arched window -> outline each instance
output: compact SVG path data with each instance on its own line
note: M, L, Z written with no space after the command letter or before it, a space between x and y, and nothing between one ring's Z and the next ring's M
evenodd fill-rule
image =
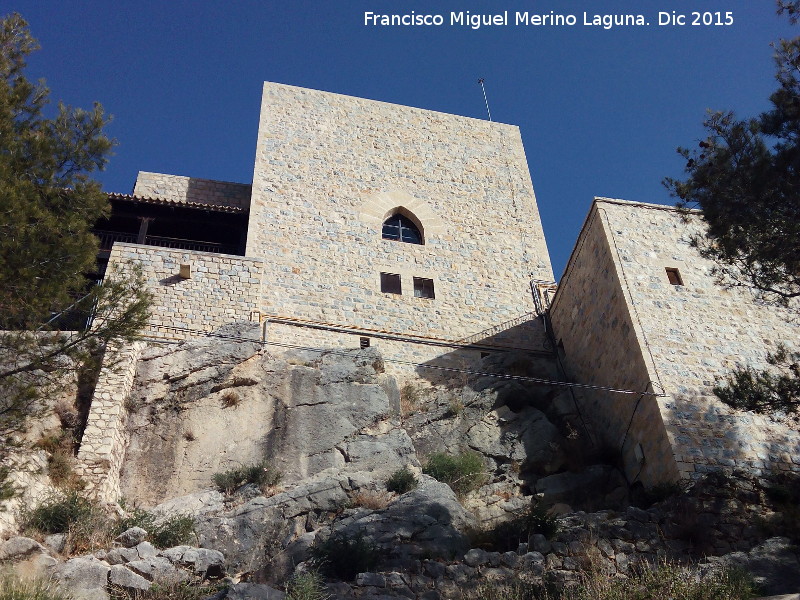
M399 213L391 216L384 221L382 231L382 238L387 239L416 244L423 244L423 240L421 232L411 219Z

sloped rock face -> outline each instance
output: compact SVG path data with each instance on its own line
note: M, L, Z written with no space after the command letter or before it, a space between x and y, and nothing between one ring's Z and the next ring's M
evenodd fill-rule
M569 465L564 430L572 409L565 395L549 387L484 375L468 378L464 375L433 385L421 378L404 385L402 393L395 379L384 373L382 357L375 349L271 352L257 343L258 327L242 323L219 334L227 336L144 350L129 402L128 445L121 481L122 495L165 515L194 514L200 545L223 552L229 572L260 572L271 581L280 581L305 559L315 539L332 535L361 536L377 546L387 563L403 568L423 557L451 558L469 549L464 531L507 519L530 505L532 493L553 491L553 501L564 501L562 491L589 481L565 472ZM460 453L466 450L480 454L489 477L486 485L458 500L448 486L421 475L422 464L432 452ZM212 490L214 473L265 461L283 474L279 486L267 491L248 485L230 498ZM480 367L484 373L507 373L556 379L554 364L546 358L511 354L489 356ZM417 489L391 501L384 488L391 473L408 466L422 481ZM364 502L362 498L384 494L382 502ZM408 401L409 385L416 386L414 402Z
M396 421L397 389L393 379L383 374L381 357L372 350L301 355L274 356L262 350L259 344L232 340L205 340L172 347L156 347L144 351L128 406L134 411L127 426L130 439L121 480L122 494L149 506L173 497L212 487L212 474L267 459L282 473L284 482L298 481L330 468L342 469L356 463L358 469L390 471L416 462L411 441ZM255 337L259 331L242 326L234 333L241 337Z

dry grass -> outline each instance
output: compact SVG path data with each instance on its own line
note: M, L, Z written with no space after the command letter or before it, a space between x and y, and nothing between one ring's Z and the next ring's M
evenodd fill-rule
M232 390L228 390L222 395L221 400L223 408L234 408L238 406L241 402L241 398L239 394Z
M407 381L400 389L400 404L401 416L407 416L421 410L422 396L419 386Z
M351 498L352 505L356 507L361 507L373 510L381 510L387 507L391 499L391 494L385 491L364 490L356 493Z

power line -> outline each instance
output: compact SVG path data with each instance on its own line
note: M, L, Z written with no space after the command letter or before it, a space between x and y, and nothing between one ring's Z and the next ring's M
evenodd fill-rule
M550 380L542 378L496 373L484 372L437 365L433 365L383 357L384 362L387 362L420 368L448 372L471 375L479 377L492 377L507 380L513 380L562 387L586 389L631 395L643 395L657 397L662 397L666 395L653 392L644 392L620 389L602 386ZM196 334L204 336L258 344L262 346L271 346L345 356L351 356L352 351L348 351L322 348L316 348L294 344L219 334L183 327L160 325L154 327Z

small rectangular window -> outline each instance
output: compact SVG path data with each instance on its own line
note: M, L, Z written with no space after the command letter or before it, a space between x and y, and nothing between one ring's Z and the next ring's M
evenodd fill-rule
M432 299L435 298L434 291L434 283L432 279L413 277L414 293L414 297L428 298Z
M678 286L682 286L683 284L681 276L677 268L666 268L667 277L671 285Z
M368 337L360 337L360 348L362 349L369 348L370 346L370 338Z
M401 294L401 279L399 274L381 273L380 276L381 292L393 294Z

